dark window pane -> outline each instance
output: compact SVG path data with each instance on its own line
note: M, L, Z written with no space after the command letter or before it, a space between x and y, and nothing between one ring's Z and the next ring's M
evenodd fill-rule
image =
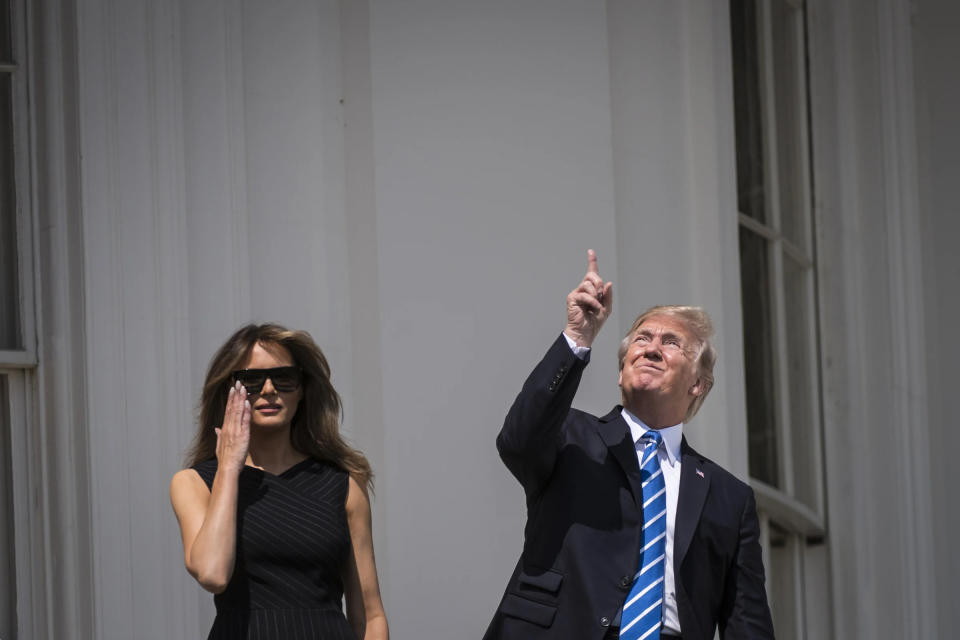
M736 148L738 199L739 211L761 222L766 222L766 208L763 143L763 115L761 103L761 90L759 60L759 43L757 35L757 14L755 4L752 0L731 0L731 14Z
M802 12L781 1L771 2L771 18L777 139L778 183L780 207L780 227L785 237L797 246L807 251L809 246L809 225L803 195L809 188L805 176L804 158L806 106L804 86L804 63L803 53L804 44Z
M0 0L0 63L10 64L14 62L12 52L11 23L10 15L11 9L10 2L6 0Z
M0 349L14 350L22 348L20 330L20 312L17 240L16 205L14 182L14 152L11 78L9 74L1 74L0 79Z
M776 400L773 361L773 342L767 241L744 227L740 227L740 258L744 335L744 353L748 430L748 458L750 475L774 487L779 487L777 434L775 404Z

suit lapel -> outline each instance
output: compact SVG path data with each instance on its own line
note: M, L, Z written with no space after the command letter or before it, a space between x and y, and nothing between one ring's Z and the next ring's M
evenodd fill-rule
M623 418L621 412L621 407L617 406L609 413L599 419L599 431L602 439L627 476L632 494L638 506L642 505L642 484L640 470L635 445L629 427Z
M678 502L674 532L674 567L680 566L688 549L699 520L710 486L710 474L704 458L687 445L685 437L681 444L681 473Z

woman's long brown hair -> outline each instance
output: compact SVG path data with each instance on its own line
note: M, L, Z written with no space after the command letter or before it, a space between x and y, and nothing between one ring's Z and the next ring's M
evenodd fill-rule
M254 345L260 343L281 345L287 349L302 372L303 395L291 424L290 435L291 443L295 450L311 457L328 462L348 472L362 488L372 490L373 476L369 463L362 453L348 445L339 431L342 408L341 400L330 380L330 369L324 354L307 332L290 330L276 324L248 324L234 333L212 358L205 380L201 397L197 430L192 443L186 454L186 466L190 467L198 463L216 457L216 434L213 428L221 426L234 371L242 368Z

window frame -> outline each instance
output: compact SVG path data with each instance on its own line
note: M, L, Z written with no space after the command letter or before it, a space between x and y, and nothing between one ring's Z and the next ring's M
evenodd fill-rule
M9 480L11 488L12 544L15 565L12 580L15 599L15 638L49 638L46 584L48 555L46 551L48 542L44 527L47 487L44 469L36 463L42 460L43 436L36 426L40 424L42 410L38 402L38 379L39 349L38 340L39 310L37 302L39 287L37 216L35 208L35 145L30 70L28 57L30 16L28 4L23 0L3 0L9 9L9 17L12 61L3 63L0 72L11 77L11 95L13 156L14 224L17 255L18 312L21 344L19 349L0 349L0 374L7 383L7 406L0 408L8 418L10 455Z
M822 536L825 532L825 507L823 478L822 409L818 323L818 296L812 189L809 113L809 85L806 66L806 50L797 56L800 95L804 96L803 115L798 121L800 145L798 168L800 172L800 204L809 253L783 235L776 116L773 76L770 2L780 2L799 11L805 11L802 0L756 0L758 40L762 50L758 65L762 99L761 103L767 224L737 211L738 228L744 228L765 240L769 268L768 293L771 304L770 324L773 350L772 370L774 379L779 488L751 477L751 483L757 490L759 505L778 515L777 522L789 521L802 528L809 536ZM796 497L796 473L794 467L790 398L790 380L785 370L789 357L786 322L785 262L788 258L805 271L804 296L810 311L805 322L809 384L813 392L809 412L815 422L809 432L816 434L817 441L812 448L814 505L806 505ZM806 36L802 32L797 40L806 46ZM804 30L802 19L797 28Z
M22 345L21 349L0 349L0 367L19 368L32 368L38 365L37 332L37 311L35 301L37 278L33 206L32 191L32 129L29 114L28 71L26 63L26 14L23 0L4 0L9 6L13 63L0 63L0 72L11 76L13 127L11 138L14 144L14 178L13 182L16 204L14 213L15 221L18 270L18 308Z
M767 571L768 599L776 619L798 638L806 637L812 613L806 602L809 589L819 581L808 548L825 543L827 532L827 515L823 423L824 396L820 334L820 302L813 156L809 16L809 3L802 0L755 0L758 92L760 96L760 116L764 198L764 223L737 209L737 228L754 234L765 242L768 276L766 292L770 302L769 318L773 386L778 488L751 476L749 481L757 500L763 561ZM800 32L794 34L798 49L793 55L796 97L802 110L795 123L798 148L794 162L798 174L796 200L803 235L797 238L808 250L788 238L784 227L780 183L783 178L778 155L778 106L774 76L777 59L774 51L773 2L801 13L790 27ZM803 322L807 382L811 406L805 411L813 422L804 430L816 440L810 444L808 473L804 477L812 504L807 504L798 497L797 455L790 394L791 386L789 367L791 350L788 341L787 260L803 270L802 296L807 310ZM790 584L778 598L773 591L778 585ZM790 568L789 575L775 574L786 562Z

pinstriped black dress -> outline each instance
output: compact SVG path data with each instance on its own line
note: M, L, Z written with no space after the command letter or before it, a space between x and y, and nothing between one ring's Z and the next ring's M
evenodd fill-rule
M236 566L226 590L214 597L217 614L207 640L355 640L341 607L343 591L341 571L351 549L345 506L348 487L348 473L323 462L308 458L277 476L249 466L244 468L239 477ZM214 458L193 467L211 488L217 468L217 462Z

